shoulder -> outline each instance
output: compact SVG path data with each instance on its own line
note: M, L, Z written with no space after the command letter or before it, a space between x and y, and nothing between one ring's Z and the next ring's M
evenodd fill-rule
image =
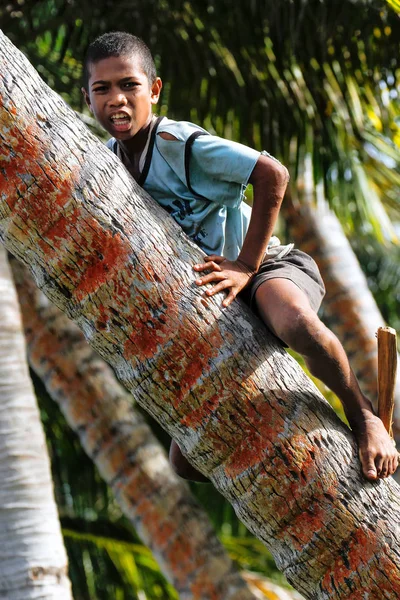
M110 149L112 152L116 153L116 146L117 142L115 138L110 138L106 143L106 147Z
M182 142L186 142L195 132L201 135L209 135L209 133L203 128L193 123L186 121L175 121L164 117L164 118L159 125L157 131L157 137L166 140L173 140Z

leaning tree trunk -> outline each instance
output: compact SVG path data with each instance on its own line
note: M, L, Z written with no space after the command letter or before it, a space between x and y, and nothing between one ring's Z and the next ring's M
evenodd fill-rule
M0 441L0 597L5 600L70 600L72 596L67 571L67 559L63 543L54 496L46 444L26 360L24 338L16 291L13 283L4 248L0 246L0 311L1 315L0 338L0 396L1 400Z
M30 364L45 384L50 395L59 405L69 423L79 436L84 449L97 466L101 475L111 487L120 506L146 544L151 548L163 572L179 593L180 599L215 600L255 600L255 596L233 566L231 560L216 536L208 518L189 491L188 485L174 474L163 449L140 414L133 406L132 397L118 382L112 370L90 347L78 327L46 298L36 286L26 267L14 259L11 263L22 312Z
M337 218L325 203L320 200L316 203L313 191L304 186L300 203L295 196L296 190L292 188L293 198L288 193L283 206L282 213L289 226L292 238L298 247L311 255L317 262L326 286L326 295L323 306L324 310L323 319L339 338L345 349L352 367L365 394L377 405L377 384L378 370L376 330L386 324L368 287L366 278ZM394 431L397 439L400 435L400 371L399 369L395 391Z
M223 311L220 295L209 300L195 284L192 266L203 255L164 211L141 191L115 156L96 140L57 95L47 88L27 61L4 36L0 37L0 145L3 156L0 207L0 238L15 255L28 264L42 290L82 328L88 340L110 364L138 402L176 439L193 465L210 477L217 488L229 499L241 520L268 545L289 581L306 597L314 599L398 598L400 594L400 490L393 480L368 483L362 477L354 439L300 368L239 300Z

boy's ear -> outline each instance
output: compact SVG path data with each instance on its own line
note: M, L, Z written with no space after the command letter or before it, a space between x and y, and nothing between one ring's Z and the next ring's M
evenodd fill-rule
M84 87L83 88L82 86L81 91L84 97L86 103L90 111L92 112L91 103L90 104L90 99L89 95Z
M156 78L153 83L151 89L151 103L153 104L157 104L161 92L162 86L162 81L160 77L156 77Z

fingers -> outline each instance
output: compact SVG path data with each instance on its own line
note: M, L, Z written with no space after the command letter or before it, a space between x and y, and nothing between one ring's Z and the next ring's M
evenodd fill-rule
M205 292L207 296L212 296L222 291L232 287L232 282L229 280L225 279L216 284L210 289L206 290L206 292ZM236 296L236 294L233 295Z
M399 455L398 455L393 459L392 464L392 474L391 472L392 476L396 471L399 465Z
M217 272L215 271L213 272L200 278L195 280L196 285L201 286L206 284L220 281L224 279L224 277L221 272ZM207 292L211 291L212 290L207 290ZM216 285L215 287L212 289L215 289ZM225 281L227 281L226 278Z
M218 255L214 254L212 255L204 257L204 263L200 263L193 266L193 269L197 271L212 270L221 270L219 265L226 260L225 257Z
M213 255L207 256L203 259L207 262L213 261L214 262L218 264L222 263L225 259L226 261L225 257L219 255L215 255L215 254Z
M231 289L231 291L227 296L222 303L223 308L224 307L228 307L233 301L236 297L236 295Z
M194 265L193 269L197 271L211 271L209 270L216 271L220 271L222 270L218 262L210 260L209 262L202 263ZM204 258L207 259L208 257Z
M226 291L227 295L222 304L223 308L229 306L241 290L249 284L250 278L248 273L243 271L242 267L237 265L235 261L229 261L222 256L212 255L204 258L206 262L194 265L194 270L199 271L208 271L208 274L202 275L194 281L196 285L201 286L208 284L214 284L212 288L205 291L206 296L213 296L222 291Z
M214 283L213 287L205 291L205 294L209 297L211 297L218 293L229 289L230 290L227 296L222 303L222 306L225 307L229 306L236 297L239 290L234 287L234 283L231 279L226 279L221 272L213 272L195 281L196 285L200 286L204 285L208 283Z

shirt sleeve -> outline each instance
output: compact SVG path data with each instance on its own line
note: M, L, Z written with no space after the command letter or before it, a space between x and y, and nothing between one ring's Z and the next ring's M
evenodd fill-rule
M189 175L191 187L196 194L218 204L232 208L236 208L240 205L243 195L243 188L248 182L250 176L261 153L244 145L215 136L204 134L196 138L191 147L189 165ZM158 137L157 144L163 156L167 161L181 180L187 185L185 162L185 142L181 140L173 141Z
M190 179L191 185L195 192L217 203L236 208L242 200L243 186L247 185L249 178L260 155L259 152L244 145L215 136L204 135L198 137L193 143L189 165Z
M242 144L215 136L209 135L204 135L196 138L192 147L192 152L190 168L192 177L199 179L204 175L226 181L243 184L247 184L252 171L261 153Z
M116 154L117 154L116 150L115 149L115 142L116 142L115 138L112 137L107 141L105 145L106 145L108 149L109 149Z

